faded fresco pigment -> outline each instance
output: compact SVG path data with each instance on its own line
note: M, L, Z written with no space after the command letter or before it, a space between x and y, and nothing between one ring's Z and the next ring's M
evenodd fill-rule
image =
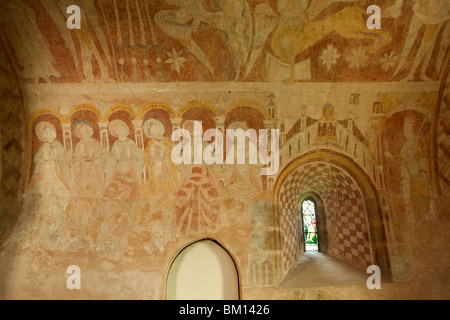
M53 299L166 299L170 269L177 255L190 245L204 238L215 241L228 252L236 267L240 299L382 299L449 298L450 236L450 123L449 86L450 2L438 0L379 0L373 1L303 0L95 0L1 0L0 5L0 132L0 297L4 299L36 298ZM368 290L365 282L355 286L310 284L305 288L285 285L305 254L305 239L322 253L366 273L368 266L378 266L387 280L379 290ZM317 211L305 229L302 211L304 200L313 201ZM79 271L82 287L68 280L71 270ZM233 131L248 135L246 139L234 139Z

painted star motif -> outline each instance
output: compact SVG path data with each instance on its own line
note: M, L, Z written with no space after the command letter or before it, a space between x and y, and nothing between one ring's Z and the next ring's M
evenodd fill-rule
M171 64L171 70L175 70L179 75L181 71L181 68L184 68L184 63L188 60L182 56L183 52L181 51L178 52L174 47L171 52L173 53L167 52L167 53L169 57L170 58L165 61L166 64Z

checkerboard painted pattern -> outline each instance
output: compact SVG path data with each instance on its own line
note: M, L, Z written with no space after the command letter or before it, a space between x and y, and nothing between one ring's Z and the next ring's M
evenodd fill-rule
M11 199L16 199L21 190L22 176L22 166L25 149L26 129L26 124L24 104L19 82L15 75L15 73L5 51L0 50L0 64L3 68L0 72L0 83L5 84L0 91L0 96L2 103L0 110L0 133L1 137L0 154L0 170L2 170L0 177L0 201L4 200L11 204Z
M450 196L450 183L449 185L450 177L450 126L448 125L450 122L450 107L448 106L444 111L446 116L442 116L439 123L437 139L438 149L438 160L437 162L439 166L438 171L439 169L440 188L441 194L445 197Z
M280 224L282 236L283 257L283 271L287 271L292 265L299 254L299 244L301 233L299 229L299 216L300 205L299 200L301 196L308 192L314 192L320 195L325 203L325 227L329 232L328 237L327 252L331 255L364 269L373 262L373 254L371 248L368 221L361 192L355 181L343 170L333 165L326 163L317 162L304 165L291 174L284 183L280 192Z

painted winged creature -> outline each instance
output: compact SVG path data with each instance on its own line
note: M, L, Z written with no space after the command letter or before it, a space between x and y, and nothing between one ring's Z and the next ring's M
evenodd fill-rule
M343 9L324 18L319 20L316 19L324 10L334 3L345 2L357 2L352 0L278 0L277 4L280 15L279 22L273 34L271 45L273 51L276 56L284 62L289 64L291 68L291 74L290 78L286 79L284 83L293 83L295 80L294 68L297 56L307 50L320 41L334 32L344 38L365 40L370 38L372 41L368 49L369 54L373 54L391 41L391 37L386 31L375 29L371 30L367 28L367 22L368 14L361 8L354 6L348 6Z
M316 20L320 13L334 3L343 2L358 2L350 0L277 0L278 13L266 2L256 5L252 16L250 7L246 0L163 0L168 4L178 8L158 11L155 15L155 20L158 26L167 34L180 42L214 75L215 71L208 56L194 39L199 25L203 22L216 29L221 36L233 60L233 68L230 80L235 81L245 79L250 73L261 54L270 34L272 34L271 46L275 55L284 62L291 65L292 75L286 82L293 82L295 78L294 67L297 56L333 32L337 32L342 37L362 40L369 39L373 40L373 44L369 48L369 53L373 53L391 41L389 34L381 30L369 30L366 23L367 13L359 7L347 7L321 20Z

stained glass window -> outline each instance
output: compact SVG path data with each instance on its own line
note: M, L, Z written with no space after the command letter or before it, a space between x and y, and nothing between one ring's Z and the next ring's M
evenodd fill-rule
M316 219L316 210L315 203L310 200L305 200L302 204L302 211L304 231L305 243L305 251L318 251L318 237Z

